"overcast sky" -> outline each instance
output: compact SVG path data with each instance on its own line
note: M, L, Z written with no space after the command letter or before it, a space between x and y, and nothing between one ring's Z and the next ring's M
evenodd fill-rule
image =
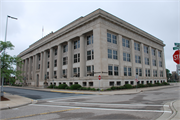
M15 48L13 51L7 51L12 55L17 55L21 52L29 47L33 43L38 40L42 37L42 26L44 26L44 36L52 31L54 32L68 24L78 18L86 15L100 8L116 16L137 27L158 38L162 40L166 46L164 47L165 51L165 57L166 67L171 71L176 71L176 63L173 62L172 56L174 52L173 49L175 41L180 43L180 11L180 0L87 0L89 1L81 0L21 0L0 0L0 40L4 41L5 35L5 31L6 21L7 15L18 18L18 20L8 19L8 24L7 41L10 41L14 44Z

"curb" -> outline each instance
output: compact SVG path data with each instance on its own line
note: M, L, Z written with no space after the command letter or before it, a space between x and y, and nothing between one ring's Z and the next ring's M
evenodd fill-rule
M31 104L32 104L32 102L28 102L30 103L27 103L15 106L11 107L8 107L0 108L0 110L3 110L15 108L28 105Z
M175 108L174 109L173 103L177 101L178 100L175 100L170 103L170 107L172 111L173 114L167 119L170 120L177 114L177 112Z

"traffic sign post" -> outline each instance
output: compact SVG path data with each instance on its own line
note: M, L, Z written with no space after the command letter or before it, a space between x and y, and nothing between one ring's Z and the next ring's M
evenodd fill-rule
M177 66L177 71L176 71L179 77L179 83L180 81L180 72L179 68L180 62L180 43L175 43L173 44L177 47L173 47L173 50L176 50L173 55L173 61L177 63L177 65L176 68Z
M173 55L173 59L175 63L176 62L178 64L180 64L180 57L179 53L180 55L180 50L176 50Z
M99 82L99 93L100 91L100 84L101 76L100 75L98 76Z
M135 81L138 82L138 73L135 77ZM136 85L136 93L137 91L137 83Z

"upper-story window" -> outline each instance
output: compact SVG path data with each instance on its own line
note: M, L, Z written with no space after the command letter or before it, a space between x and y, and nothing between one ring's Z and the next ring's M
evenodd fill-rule
M117 36L113 34L109 33L107 33L107 41L111 43L117 44Z
M80 62L80 53L76 54L74 54L74 63Z
M140 51L140 44L135 42L134 43L134 48L135 50Z
M57 48L55 48L55 57L57 54Z
M63 46L63 53L67 52L68 50L68 45L67 44Z
M152 62L154 67L155 65L156 67L156 60L153 59Z
M153 70L153 77L157 77L157 70Z
M148 65L149 65L149 58L146 58L145 56L145 64Z
M159 61L159 67L162 67L162 61Z
M54 67L57 67L57 60L54 60Z
M41 57L40 54L38 56L40 62Z
M152 48L152 55L155 56L155 49Z
M130 58L130 54L126 53L123 53L123 61L127 61L130 62L131 61Z
M130 48L130 41L128 39L124 38L122 38L122 45L125 47Z
M146 46L144 46L144 53L148 53L148 47Z
M88 52L87 50L87 60L91 60L94 59L94 51L93 50L89 50Z
M112 59L112 58L117 60L118 58L117 51L115 50L108 49L108 58Z
M135 55L135 62L137 63L141 63L141 57L137 55Z
M80 40L76 40L78 41L74 41L74 49L80 48Z
M63 65L69 64L68 63L68 57L63 57Z
M88 37L87 35L87 45L93 44L93 35L89 35Z
M162 55L161 51L158 51L158 56L161 57Z
M49 59L50 56L50 52L48 50L47 55Z

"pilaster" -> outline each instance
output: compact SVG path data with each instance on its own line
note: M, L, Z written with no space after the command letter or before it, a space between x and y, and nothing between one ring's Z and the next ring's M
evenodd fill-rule
M62 44L58 45L57 56L57 79L60 79L62 76L62 45L60 45Z
M156 49L156 54L155 52L156 56L156 60L157 70L157 77L159 78L160 77L159 64L158 49Z
M53 48L50 48L50 63L49 74L49 78L50 80L53 79Z
M141 48L140 47L141 52L141 56L142 68L142 77L145 77L145 67L144 54L144 46L141 42L141 46L140 44Z
M135 68L135 59L134 46L134 40L131 39L130 43L131 51L131 58L132 62L131 60L132 66L132 76L136 77L134 76L136 75Z
M73 77L72 76L72 42L70 39L68 42L68 65L67 74L67 78Z
M85 75L85 70L86 72L85 65L86 61L85 56L85 44L84 35L81 35L80 38L80 77L84 77Z
M47 69L47 52L45 50L43 53L43 67L42 80L46 79L45 78L45 74L47 78L47 73L46 75Z
M40 55L41 56L40 61L40 73L39 77L40 79L38 80L42 81L43 79L43 52L41 52Z
M153 77L153 70L152 57L152 50L150 46L149 49L149 58L150 70L150 77Z
M118 44L119 48L118 46L118 51L119 57L118 55L119 63L119 76L124 76L123 69L123 53L122 40L122 36L120 35L118 35Z

